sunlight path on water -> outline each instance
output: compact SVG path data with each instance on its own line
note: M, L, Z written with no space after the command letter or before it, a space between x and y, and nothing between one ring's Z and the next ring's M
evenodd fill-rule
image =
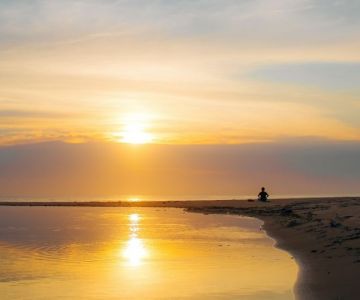
M0 270L0 288L2 300L21 299L25 300L40 299L102 299L106 300L115 299L133 300L138 299L179 299L212 300L216 299L275 300L286 300L293 299L292 287L296 279L297 267L288 254L273 247L273 241L260 230L261 221L253 218L221 215L207 215L186 213L180 209L124 208L72 208L50 207L1 207L0 212L0 254L2 266Z
M139 227L138 225L140 218L138 214L130 214L129 217L130 222L129 229L130 233L130 237L123 252L124 257L128 260L129 264L133 266L139 266L143 258L147 256L147 251L145 248L143 241L138 236Z

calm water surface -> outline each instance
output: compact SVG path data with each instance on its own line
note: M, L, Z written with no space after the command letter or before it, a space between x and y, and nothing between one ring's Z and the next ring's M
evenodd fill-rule
M206 215L186 213L179 209L128 208L27 207L0 207L0 294L2 300L25 299L207 299L267 299L293 299L292 288L296 278L297 270L295 263L288 254L273 247L273 242L260 230L261 222L251 218L234 216Z

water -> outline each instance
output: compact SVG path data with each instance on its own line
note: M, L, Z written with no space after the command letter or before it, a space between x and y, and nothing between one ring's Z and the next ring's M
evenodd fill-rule
M293 299L292 288L296 278L297 267L288 254L273 247L273 241L260 230L261 222L256 219L244 217L186 213L179 209L125 208L35 207L0 207L0 294L2 300L27 299L243 299L255 300L260 299Z
M108 201L128 201L132 202L145 201L178 201L201 200L246 200L251 199L256 200L258 191L256 193L249 195L230 194L208 195L206 194L202 195L196 194L198 195L127 195L105 196L95 196L91 197L87 196L80 197L80 196L45 197L3 196L0 195L0 202L86 202L93 201L97 202ZM359 194L286 194L275 194L271 193L270 199L289 199L298 198L302 199L307 198L320 198L343 197L357 197Z

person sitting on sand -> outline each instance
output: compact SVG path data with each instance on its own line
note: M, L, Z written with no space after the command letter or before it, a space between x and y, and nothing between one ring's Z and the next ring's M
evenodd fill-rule
M264 186L263 188L262 186L261 191L258 195L258 200L261 201L266 202L269 196L270 195L266 192Z

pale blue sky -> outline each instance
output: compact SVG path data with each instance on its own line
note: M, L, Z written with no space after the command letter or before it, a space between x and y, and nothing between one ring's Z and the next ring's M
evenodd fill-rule
M197 37L210 36L214 38L225 39L237 38L246 41L262 42L262 40L278 42L284 45L290 43L315 42L336 42L358 36L360 23L358 16L360 8L360 3L355 0L342 1L336 0L319 1L307 0L206 0L173 0L159 1L133 0L129 1L103 0L65 0L61 1L51 0L39 0L29 1L23 0L7 1L1 0L0 18L2 41L24 41L23 39L42 38L53 39L88 34L116 32L125 25L148 31L154 30L162 32L171 36Z
M347 91L355 93L360 93L360 62L348 63L325 62L319 63L310 63L296 64L270 65L259 69L252 72L250 76L257 79L271 81L279 83L284 83L297 85L315 87L337 91Z

